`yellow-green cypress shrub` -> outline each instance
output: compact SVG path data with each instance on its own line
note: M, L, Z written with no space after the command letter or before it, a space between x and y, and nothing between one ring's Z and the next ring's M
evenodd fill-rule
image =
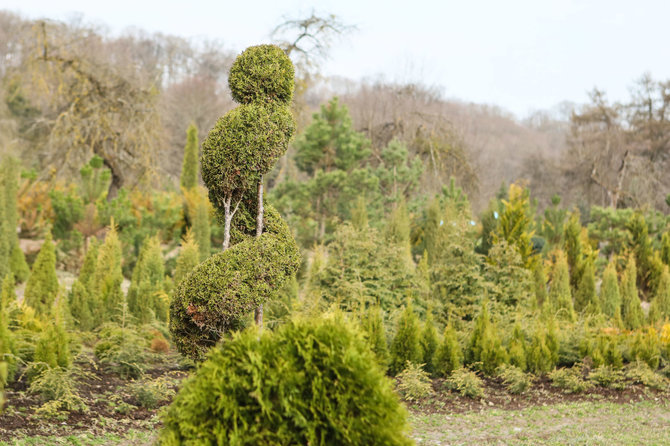
M435 327L431 311L429 310L425 321L424 322L421 334L420 343L422 354L422 359L421 361L424 365L424 369L428 374L435 374L435 359L438 346L438 338L437 331Z
M334 318L290 322L273 332L250 329L223 340L200 366L192 377L184 382L180 391L162 417L164 427L157 442L163 446L190 444L281 444L340 445L345 444L368 445L410 445L405 411L400 404L389 379L384 377L372 353L362 338L345 321Z
M664 321L666 318L670 318L670 273L668 266L664 266L659 282L655 292L655 295L651 303L649 313L649 320L653 323Z
M153 317L166 321L164 312L160 303L160 296L164 291L165 268L161 250L160 242L157 236L146 238L141 248L138 260L133 271L127 296L128 310L140 323L149 323Z
M621 305L621 296L619 287L615 260L611 259L603 273L600 295L600 300L603 313L610 317L614 317L618 312L620 315Z
M621 286L622 302L621 316L625 327L634 330L640 328L644 321L644 317L641 306L641 302L638 294L637 283L637 274L635 257L630 255L625 270L622 276Z
M450 325L447 325L444 332L441 342L437 350L435 358L435 373L436 375L445 377L450 375L455 370L459 369L463 363L463 353L455 331Z
M185 146L180 179L181 187L188 190L196 187L198 182L198 130L194 123L187 128L187 141Z
M482 304L480 313L475 320L475 325L470 338L465 354L466 363L475 367L487 374L493 374L498 367L507 362L509 358L502 343L501 337L496 325L491 321L488 309L488 304L485 300Z
M122 252L121 245L116 228L112 222L103 243L98 250L98 256L94 273L92 279L97 306L95 313L96 326L102 324L101 323L120 319L122 314L125 297L122 292L121 285L123 281L122 266Z
M58 280L56 274L56 256L51 234L48 233L34 263L30 277L27 281L24 296L24 302L35 310L37 314L47 314L50 310L54 302L59 289Z
M199 264L199 249L194 237L192 229L188 229L183 239L177 259L175 271L173 277L175 286L179 286L180 282Z
M392 341L390 350L391 356L390 370L393 375L401 372L405 368L407 361L417 364L421 362L423 355L421 350L419 326L418 320L411 303L408 303L399 317L396 329L396 333Z
M368 313L364 323L365 332L368 344L375 356L380 367L385 371L387 370L390 360L385 328L384 323L383 312L379 306L376 306L368 310Z
M574 321L575 317L570 282L570 276L567 259L565 255L562 251L556 251L555 262L552 270L549 294L545 304L551 313L557 314L560 318L570 321Z

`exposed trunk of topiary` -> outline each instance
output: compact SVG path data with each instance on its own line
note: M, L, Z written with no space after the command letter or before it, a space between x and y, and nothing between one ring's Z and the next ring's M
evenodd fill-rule
M224 214L224 238L223 243L222 250L225 251L230 247L230 234L232 219L238 209L241 200L239 200L233 209L231 209L232 201L232 196L228 196L223 200Z

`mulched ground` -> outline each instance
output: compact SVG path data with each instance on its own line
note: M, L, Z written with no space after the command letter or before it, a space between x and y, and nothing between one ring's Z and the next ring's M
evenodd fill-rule
M622 390L599 387L594 387L586 392L577 394L567 393L560 389L553 386L547 376L536 378L531 388L521 395L510 394L505 388L500 379L494 378L482 378L485 389L485 397L476 399L462 396L456 392L447 390L443 379L433 380L433 395L416 402L405 402L413 412L430 413L461 413L491 409L517 410L535 406L545 406L554 404L584 401L603 401L623 404L645 400L658 401L670 401L670 389L661 391L630 383Z
M35 412L42 404L39 396L28 393L26 380L13 382L5 391L6 405L0 416L0 441L29 436L51 435L55 436L68 435L82 431L106 433L123 433L131 429L151 429L159 425L157 414L162 406L169 404L169 400L159 403L156 408L150 410L139 406L139 402L128 392L128 387L134 381L122 379L118 376L90 363L84 363L79 365L92 376L78 380L78 392L88 406L88 412L71 412L56 419L46 419L36 416ZM180 370L176 363L167 361L147 370L145 379L154 379L167 376L175 384L171 386L175 391L179 382L188 375L188 371Z
M124 379L90 363L79 363L81 367L93 376L79 380L78 392L90 408L86 413L72 412L58 419L49 420L35 415L35 411L42 403L38 396L28 393L25 380L13 383L6 391L7 404L4 411L0 416L0 441L31 436L64 436L86 431L96 435L106 433L122 434L130 429L153 430L161 427L157 414L161 407L150 410L141 407L128 390L133 381ZM534 406L540 406L579 401L606 401L624 404L644 400L664 402L670 400L670 389L663 391L654 390L638 385L628 384L624 390L618 390L596 387L583 394L567 394L552 385L547 376L536 379L531 389L521 395L511 395L498 378L484 378L485 396L480 399L467 398L447 389L443 379L433 380L433 395L419 401L405 402L412 412L425 414L436 413L452 414L495 409L516 410ZM145 379L169 378L175 390L189 372L178 366L175 356L167 355L165 360L156 364L146 372ZM168 405L170 401L165 401L158 406Z

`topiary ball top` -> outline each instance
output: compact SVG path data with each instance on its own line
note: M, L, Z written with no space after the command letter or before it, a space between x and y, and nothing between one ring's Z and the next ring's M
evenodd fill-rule
M234 101L245 105L254 102L277 102L287 105L291 102L294 89L294 68L292 62L283 50L276 46L267 44L249 47L237 57L231 68L229 75L229 85Z

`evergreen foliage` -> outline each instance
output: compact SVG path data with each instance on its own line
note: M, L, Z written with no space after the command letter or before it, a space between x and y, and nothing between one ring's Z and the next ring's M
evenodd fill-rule
M82 331L89 331L96 327L99 305L95 291L95 286L93 279L98 257L98 246L97 239L92 239L87 250L77 279L73 284L69 294L69 308L75 327Z
M632 238L632 246L637 269L637 284L641 290L654 292L659 281L662 271L662 261L653 250L648 232L648 228L647 223L643 215L639 212L635 212L629 221L627 227L631 234Z
M511 338L507 349L509 353L509 363L523 371L527 370L527 363L526 359L527 353L527 349L525 335L519 323L515 323Z
M199 264L199 249L193 233L192 229L188 229L183 239L177 260L175 271L173 277L175 286L179 286L180 282Z
M558 340L554 331L552 330L553 324L549 324L549 329L545 326L543 322L537 322L533 333L532 334L530 343L526 351L526 365L528 371L537 374L546 373L552 370L556 365L558 361Z
M488 304L485 300L482 304L480 313L475 320L475 325L468 343L465 357L466 363L488 374L493 374L498 367L508 361L508 356L502 344L501 338L496 326L491 320L488 308Z
M248 48L237 57L231 68L228 79L233 99L240 104L218 120L202 145L201 167L202 177L209 191L209 197L224 225L223 252L209 257L210 244L209 236L194 228L202 261L179 284L170 306L170 327L177 346L182 353L198 360L203 359L206 352L225 332L240 325L243 317L255 309L257 323L262 324L262 305L276 296L285 283L294 276L299 265L299 251L287 226L276 211L264 202L262 177L271 170L280 156L285 153L296 126L290 107L294 89L293 66L287 55L275 45L260 45ZM197 212L202 219L203 210Z
M581 277L583 252L584 249L582 241L582 227L580 223L580 216L578 212L573 212L564 227L564 251L567 258L567 262L569 270L569 278L571 287L574 291L578 288Z
M381 369L385 371L388 367L390 358L384 323L383 312L379 306L374 306L368 311L364 326L368 344L374 354Z
M622 276L621 284L622 304L621 315L624 326L628 329L637 329L641 327L644 322L644 317L641 306L641 302L638 295L637 282L637 271L635 257L631 255L628 259L625 270Z
M443 337L435 356L435 373L440 376L448 376L455 370L459 369L463 363L463 353L455 331L450 325L447 325L444 331Z
M670 272L667 265L663 269L656 291L655 295L651 303L649 313L649 319L651 323L661 322L667 319L670 319Z
M420 344L422 355L421 363L424 364L424 369L428 374L435 374L435 363L438 344L438 335L433 321L432 312L428 311L424 322L422 332L421 330Z
M196 205L192 222L192 229L199 251L199 255L200 261L203 261L211 255L211 233L209 213L209 207L207 199L203 196L199 196Z
M121 245L115 225L114 226L113 222L106 235L104 242L98 250L98 256L95 269L92 278L93 288L95 295L95 300L98 304L95 313L96 326L104 322L119 320L122 314L125 299L121 287L123 281L122 266L122 252Z
M423 353L421 349L419 323L411 303L408 303L401 314L398 320L395 337L393 339L390 350L391 356L390 370L393 375L400 373L405 367L408 361L416 364L420 363L423 356Z
M499 240L490 249L484 267L484 277L487 281L489 296L497 304L502 304L500 311L516 308L520 303L527 307L531 300L533 290L531 272L525 266L521 256L514 247L510 245L504 240ZM534 264L533 269L537 268Z
M180 179L180 183L181 187L187 190L193 189L197 186L198 182L198 130L194 123L187 128L187 141L185 146Z
M30 274L30 269L26 261L25 256L19 245L19 240L17 232L18 222L18 208L17 204L18 184L18 179L20 171L20 164L15 158L9 157L5 157L0 164L0 188L3 196L0 200L0 230L4 229L6 238L0 237L0 256L8 260L8 264L0 260L0 277L4 277L7 272L11 272L17 282L25 282ZM2 268L9 268L3 273Z
M58 315L58 309L54 308L53 311L56 316L46 327L40 336L35 348L34 359L34 363L41 363L51 368L59 367L63 368L67 368L72 364L72 359L69 344L69 337L65 329L62 315Z
M618 281L616 267L616 262L612 258L603 273L600 295L600 300L602 307L603 313L610 317L614 317L618 314L621 317L621 296Z
M412 444L406 435L405 411L399 403L390 383L375 364L375 359L360 337L342 320L336 318L287 323L274 332L248 330L234 335L217 346L192 377L183 383L181 390L162 417L164 428L160 435L159 444L167 446L185 444L306 444L319 445L334 444L399 445Z
M161 297L164 293L165 268L159 238L151 237L144 240L138 260L134 268L127 296L128 310L140 323L149 323L153 317L162 321L167 321L167 305L163 302Z
M51 234L47 233L46 237L34 263L30 277L26 285L24 296L24 302L35 310L37 314L47 314L50 310L54 302L59 289L58 280L56 274L56 256Z
M13 335L9 328L9 314L8 305L16 300L15 287L14 279L11 274L7 274L3 280L0 295L0 364L3 364L4 374L0 372L0 391L6 383L12 381L17 368L16 351Z
M570 277L567 260L565 254L560 250L556 252L554 265L552 271L551 280L548 298L544 306L553 313L557 313L560 317L571 321L575 321L575 316L570 285Z
M493 236L494 243L503 240L515 248L521 257L526 267L530 268L536 260L533 250L533 246L531 240L533 236L530 206L529 190L516 184L511 184L509 188L509 200L503 200L504 207L499 219L498 224Z
M548 280L546 275L544 262L538 261L533 270L533 281L535 297L535 303L534 303L537 308L541 308L548 297L547 288L547 284Z
M589 257L585 259L582 273L578 287L575 296L574 306L576 311L581 312L585 311L592 314L596 314L601 312L600 303L596 297L595 270L593 260Z
M225 251L215 254L196 266L178 286L170 307L170 327L176 345L183 354L199 360L203 359L207 350L216 343L222 333L238 326L240 319L263 303L275 298L281 288L298 268L300 255L289 229L273 207L265 204L265 232L258 238L242 231L233 233L233 239L238 242ZM244 225L245 221L253 220L250 215L239 210L233 228Z
M396 244L385 242L377 229L368 226L358 229L347 223L340 225L333 236L333 240L327 247L327 259L323 267L319 272L312 275L313 284L317 287L320 295L327 305L335 304L345 309L354 311L367 305L380 305L383 311L390 312L400 307L404 299L413 289L414 269L406 257L407 251Z

